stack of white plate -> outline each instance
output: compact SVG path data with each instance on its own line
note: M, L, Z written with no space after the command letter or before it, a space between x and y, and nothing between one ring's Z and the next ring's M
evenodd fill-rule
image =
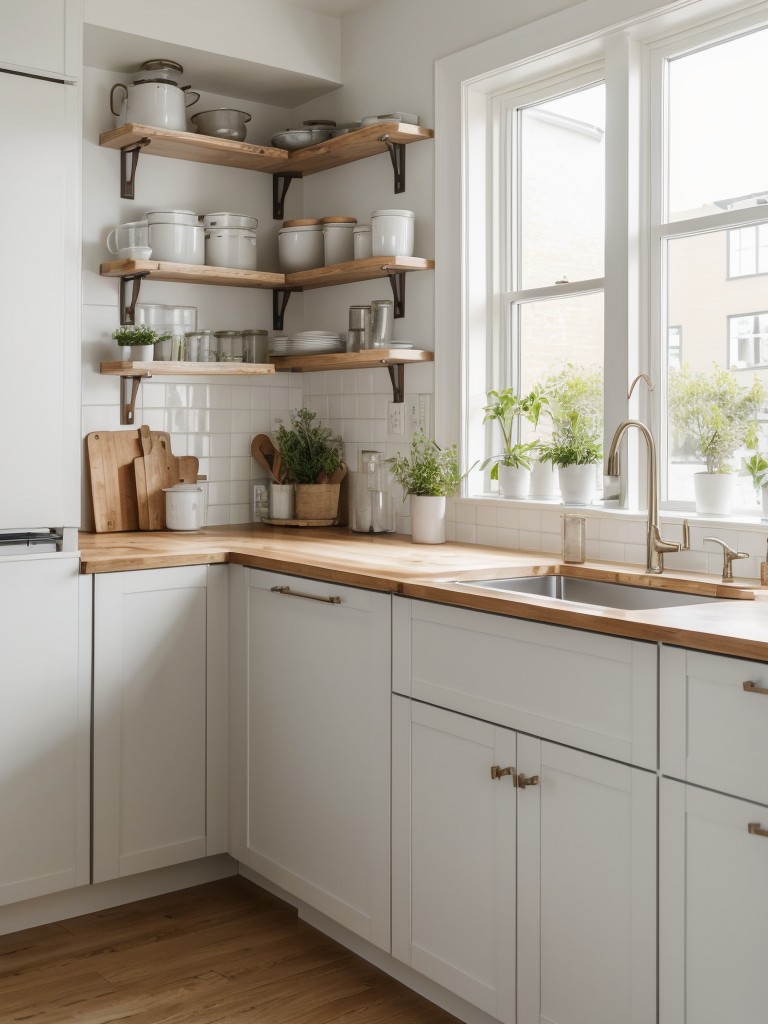
M323 331L306 331L295 334L292 338L282 337L274 337L270 344L270 352L274 355L304 355L333 353L345 351L345 344L340 335Z

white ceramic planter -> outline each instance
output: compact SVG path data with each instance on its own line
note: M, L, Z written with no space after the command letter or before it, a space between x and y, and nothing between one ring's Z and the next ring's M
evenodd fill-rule
M154 345L138 345L134 346L124 345L119 345L118 348L120 361L124 361L145 362L154 360Z
M446 501L445 497L424 496L410 495L412 541L416 543L437 544L445 542L445 523Z
M536 499L552 499L558 496L559 490L557 467L550 462L541 462L537 460L532 462L531 473L531 482L529 496Z
M583 465L558 466L558 476L562 502L566 505L586 505L590 504L594 495L596 484L596 468L594 464L587 464Z
M498 471L499 491L501 496L507 498L516 498L520 499L529 497L531 483L531 470L521 467L513 467L498 463Z
M732 474L712 474L704 472L694 474L694 484L696 512L700 514L723 516L729 515L732 509L735 480Z

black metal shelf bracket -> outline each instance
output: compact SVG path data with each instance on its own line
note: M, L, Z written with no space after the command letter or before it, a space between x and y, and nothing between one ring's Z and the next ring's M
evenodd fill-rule
M121 198L134 200L135 196L135 178L139 155L142 149L151 144L151 139L144 137L133 145L120 149L120 171L121 175L120 192Z
M284 324L284 314L293 290L291 289L273 289L273 330L282 332Z
M379 141L383 142L389 153L393 168L394 174L394 194L404 193L406 189L406 155L405 153L406 147L404 143L395 143L391 142L388 134L384 134Z
M393 403L404 403L404 363L388 364L388 370L392 385L393 391Z
M284 215L284 208L286 196L292 181L303 176L299 173L285 173L279 172L272 175L273 181L273 219L283 219Z
M152 377L151 371L140 376L130 375L120 377L121 394L120 409L120 424L131 426L135 425L135 406L141 381L146 377Z
M405 280L406 276L405 272L401 271L400 272L390 273L388 275L393 294L394 304L394 318L403 318L405 315Z
M120 277L119 286L120 325L135 325L135 308L138 298L142 279L148 276L149 272L145 271L140 273L122 276ZM126 299L126 295L127 289L125 284L130 281L132 285L130 301Z

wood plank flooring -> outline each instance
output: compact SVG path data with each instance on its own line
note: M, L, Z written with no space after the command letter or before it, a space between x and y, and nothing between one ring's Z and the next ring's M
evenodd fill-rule
M297 918L295 910L241 878L231 878L100 912L0 937L0 1024L301 1024L456 1024L456 1020Z

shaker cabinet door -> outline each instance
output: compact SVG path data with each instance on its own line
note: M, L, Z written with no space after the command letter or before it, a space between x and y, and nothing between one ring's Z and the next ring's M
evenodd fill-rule
M215 600L216 587L226 599L226 566L189 566L100 575L95 578L94 650L94 882L111 879L200 858L223 849L225 822L216 811L226 803L226 790L220 784L224 774L222 739L215 741L217 724L223 722L227 671L215 662L217 623L226 604ZM212 834L212 822L218 822L221 837Z

